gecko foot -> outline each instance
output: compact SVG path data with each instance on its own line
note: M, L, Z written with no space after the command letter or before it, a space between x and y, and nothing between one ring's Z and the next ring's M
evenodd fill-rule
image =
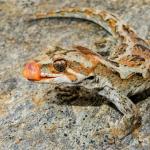
M94 134L94 136L96 136L100 137L101 140L102 138L102 142L106 143L113 144L120 141L120 138L119 140L118 135L123 135L121 136L125 135L122 133L124 132L120 130L122 129L116 128L104 128L106 129L102 129Z
M116 143L121 142L121 140L125 138L125 137L131 133L140 126L141 122L141 117L139 117L141 116L137 117L136 121L132 122L133 123L132 127L131 124L128 122L124 122L123 124L122 120L126 120L124 116L123 118L120 123L119 121L118 123L118 120L115 124L111 124L110 128L108 128L102 129L94 134L97 136L101 136L99 137L103 138L103 142L108 142L106 143L112 144Z
M94 134L94 136L96 136L100 137L101 141L104 143L113 144L120 143L122 139L126 137L127 136L125 132L120 128L115 127L112 127L108 128L102 129Z

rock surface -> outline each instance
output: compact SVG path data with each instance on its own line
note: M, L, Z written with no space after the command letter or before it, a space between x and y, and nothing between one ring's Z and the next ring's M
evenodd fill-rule
M33 83L24 79L22 76L22 70L24 63L32 58L48 47L57 45L68 48L72 45L84 45L84 46L97 51L100 47L95 45L95 43L104 38L112 38L107 32L100 27L92 23L86 21L73 19L48 19L30 22L25 21L26 15L36 12L45 12L51 9L74 6L87 7L91 7L99 9L104 9L116 13L134 27L141 37L150 39L150 0L133 0L127 2L123 0L111 0L107 1L101 0L95 0L91 1L87 0L81 2L74 0L57 1L53 0L50 1L46 0L6 0L0 0L0 83L0 149L4 150L11 149L52 149L56 150L65 149L69 150L76 149L100 149L115 150L117 149L146 150L150 149L150 98L145 99L137 103L142 117L142 123L141 128L125 138L120 143L110 144L103 142L102 141L100 136L95 136L95 132L108 126L108 122L112 121L114 122L122 117L116 109L105 104L100 106L98 99L93 99L91 104L85 101L81 106L80 103L72 103L69 105L59 105L54 101L58 101L54 89L55 85L41 84ZM112 43L110 39L107 45L110 47Z

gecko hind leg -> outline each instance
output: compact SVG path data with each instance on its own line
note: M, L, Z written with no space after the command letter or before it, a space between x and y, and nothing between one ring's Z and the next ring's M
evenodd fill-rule
M126 96L123 95L118 91L114 89L107 86L106 86L102 89L104 90L99 91L99 95L106 97L109 101L115 105L120 112L124 115L122 118L119 122L117 121L112 127L104 129L101 130L100 133L101 134L105 137L107 137L108 141L112 141L112 138L121 140L122 139L132 132L132 131L138 127L139 127L141 121L141 117L139 116L138 111L136 107L132 101Z

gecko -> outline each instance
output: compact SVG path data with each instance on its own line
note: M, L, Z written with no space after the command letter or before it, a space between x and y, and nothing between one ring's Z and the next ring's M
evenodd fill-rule
M49 49L44 53L30 61L26 63L23 70L23 74L26 79L31 80L35 82L42 83L53 83L65 85L70 85L66 92L70 91L71 86L82 86L88 89L98 89L97 94L104 97L109 101L114 104L117 108L123 115L122 119L116 122L112 127L104 129L104 134L109 135L109 139L114 138L121 139L130 133L136 128L140 121L140 117L138 109L129 97L145 90L150 89L150 78L149 74L150 70L150 51L149 44L144 40L139 37L133 29L132 29L121 20L113 14L106 11L95 10L90 8L64 8L66 9L51 11L44 14L36 14L32 16L29 20L33 20L46 18L51 17L70 17L81 18L92 21L98 24L111 33L118 43L115 49L113 49L109 57L105 58L98 53L94 52L86 47L80 46L75 46L71 49L65 49L61 47L55 47L54 50Z
M89 8L82 8L74 7L72 8L65 8L58 10L52 10L46 13L37 13L33 15L32 14L27 17L28 22L29 21L47 18L60 17L76 18L88 20L93 22L104 28L104 29L110 33L117 42L116 46L111 50L110 54L106 60L105 62L104 58L101 62L107 66L108 67L119 73L122 79L124 78L124 79L129 77L136 73L140 73L145 78L149 76L150 64L150 52L149 48L150 46L149 41L147 41L139 37L135 31L127 24L116 15L113 14L105 10L100 10Z

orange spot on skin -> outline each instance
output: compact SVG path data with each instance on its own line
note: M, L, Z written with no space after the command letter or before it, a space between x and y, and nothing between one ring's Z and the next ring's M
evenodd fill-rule
M84 57L89 61L90 60L92 64L93 65L89 68L85 67L84 65L80 64L80 68L78 65L78 69L76 66L73 70L74 70L79 73L82 71L82 72L84 75L88 75L93 72L94 72L94 70L100 62L100 60L101 58L102 60L101 55L98 55L92 51L87 48L80 46L75 46L76 49L81 52Z
M47 13L47 16L55 16L57 14L55 12L51 11Z
M24 68L23 71L23 76L29 80L37 80L37 81L41 79L40 74L40 65L34 61L31 61L27 63L27 65L26 63Z
M84 10L86 11L85 12L88 16L92 16L94 13L93 14L94 11L92 9L88 8Z
M109 19L108 22L110 27L114 30L115 30L117 21L113 19Z
M142 57L128 56L124 56L126 57L121 58L119 61L120 64L125 65L131 67L137 67L144 63L144 59L140 58Z
M75 46L75 48L79 51L84 54L84 56L88 59L86 60L91 60L93 64L93 66L95 66L99 63L99 59L102 57L99 55L98 55L92 51L87 48L80 46Z
M76 64L75 62L71 61L69 61L68 64L69 68L70 68L76 72L76 73L80 73L86 75L86 76L90 74L90 73L94 71L95 66L94 66L90 68L85 67L83 64Z
M66 12L80 12L80 9L76 7L74 8L67 8L62 11Z
M105 11L101 11L99 14L100 18L101 17L104 21L107 16L107 12Z
M150 49L146 47L139 45L140 46L135 46L133 49L132 53L135 55L137 55L142 58L147 59L149 60L150 58Z

